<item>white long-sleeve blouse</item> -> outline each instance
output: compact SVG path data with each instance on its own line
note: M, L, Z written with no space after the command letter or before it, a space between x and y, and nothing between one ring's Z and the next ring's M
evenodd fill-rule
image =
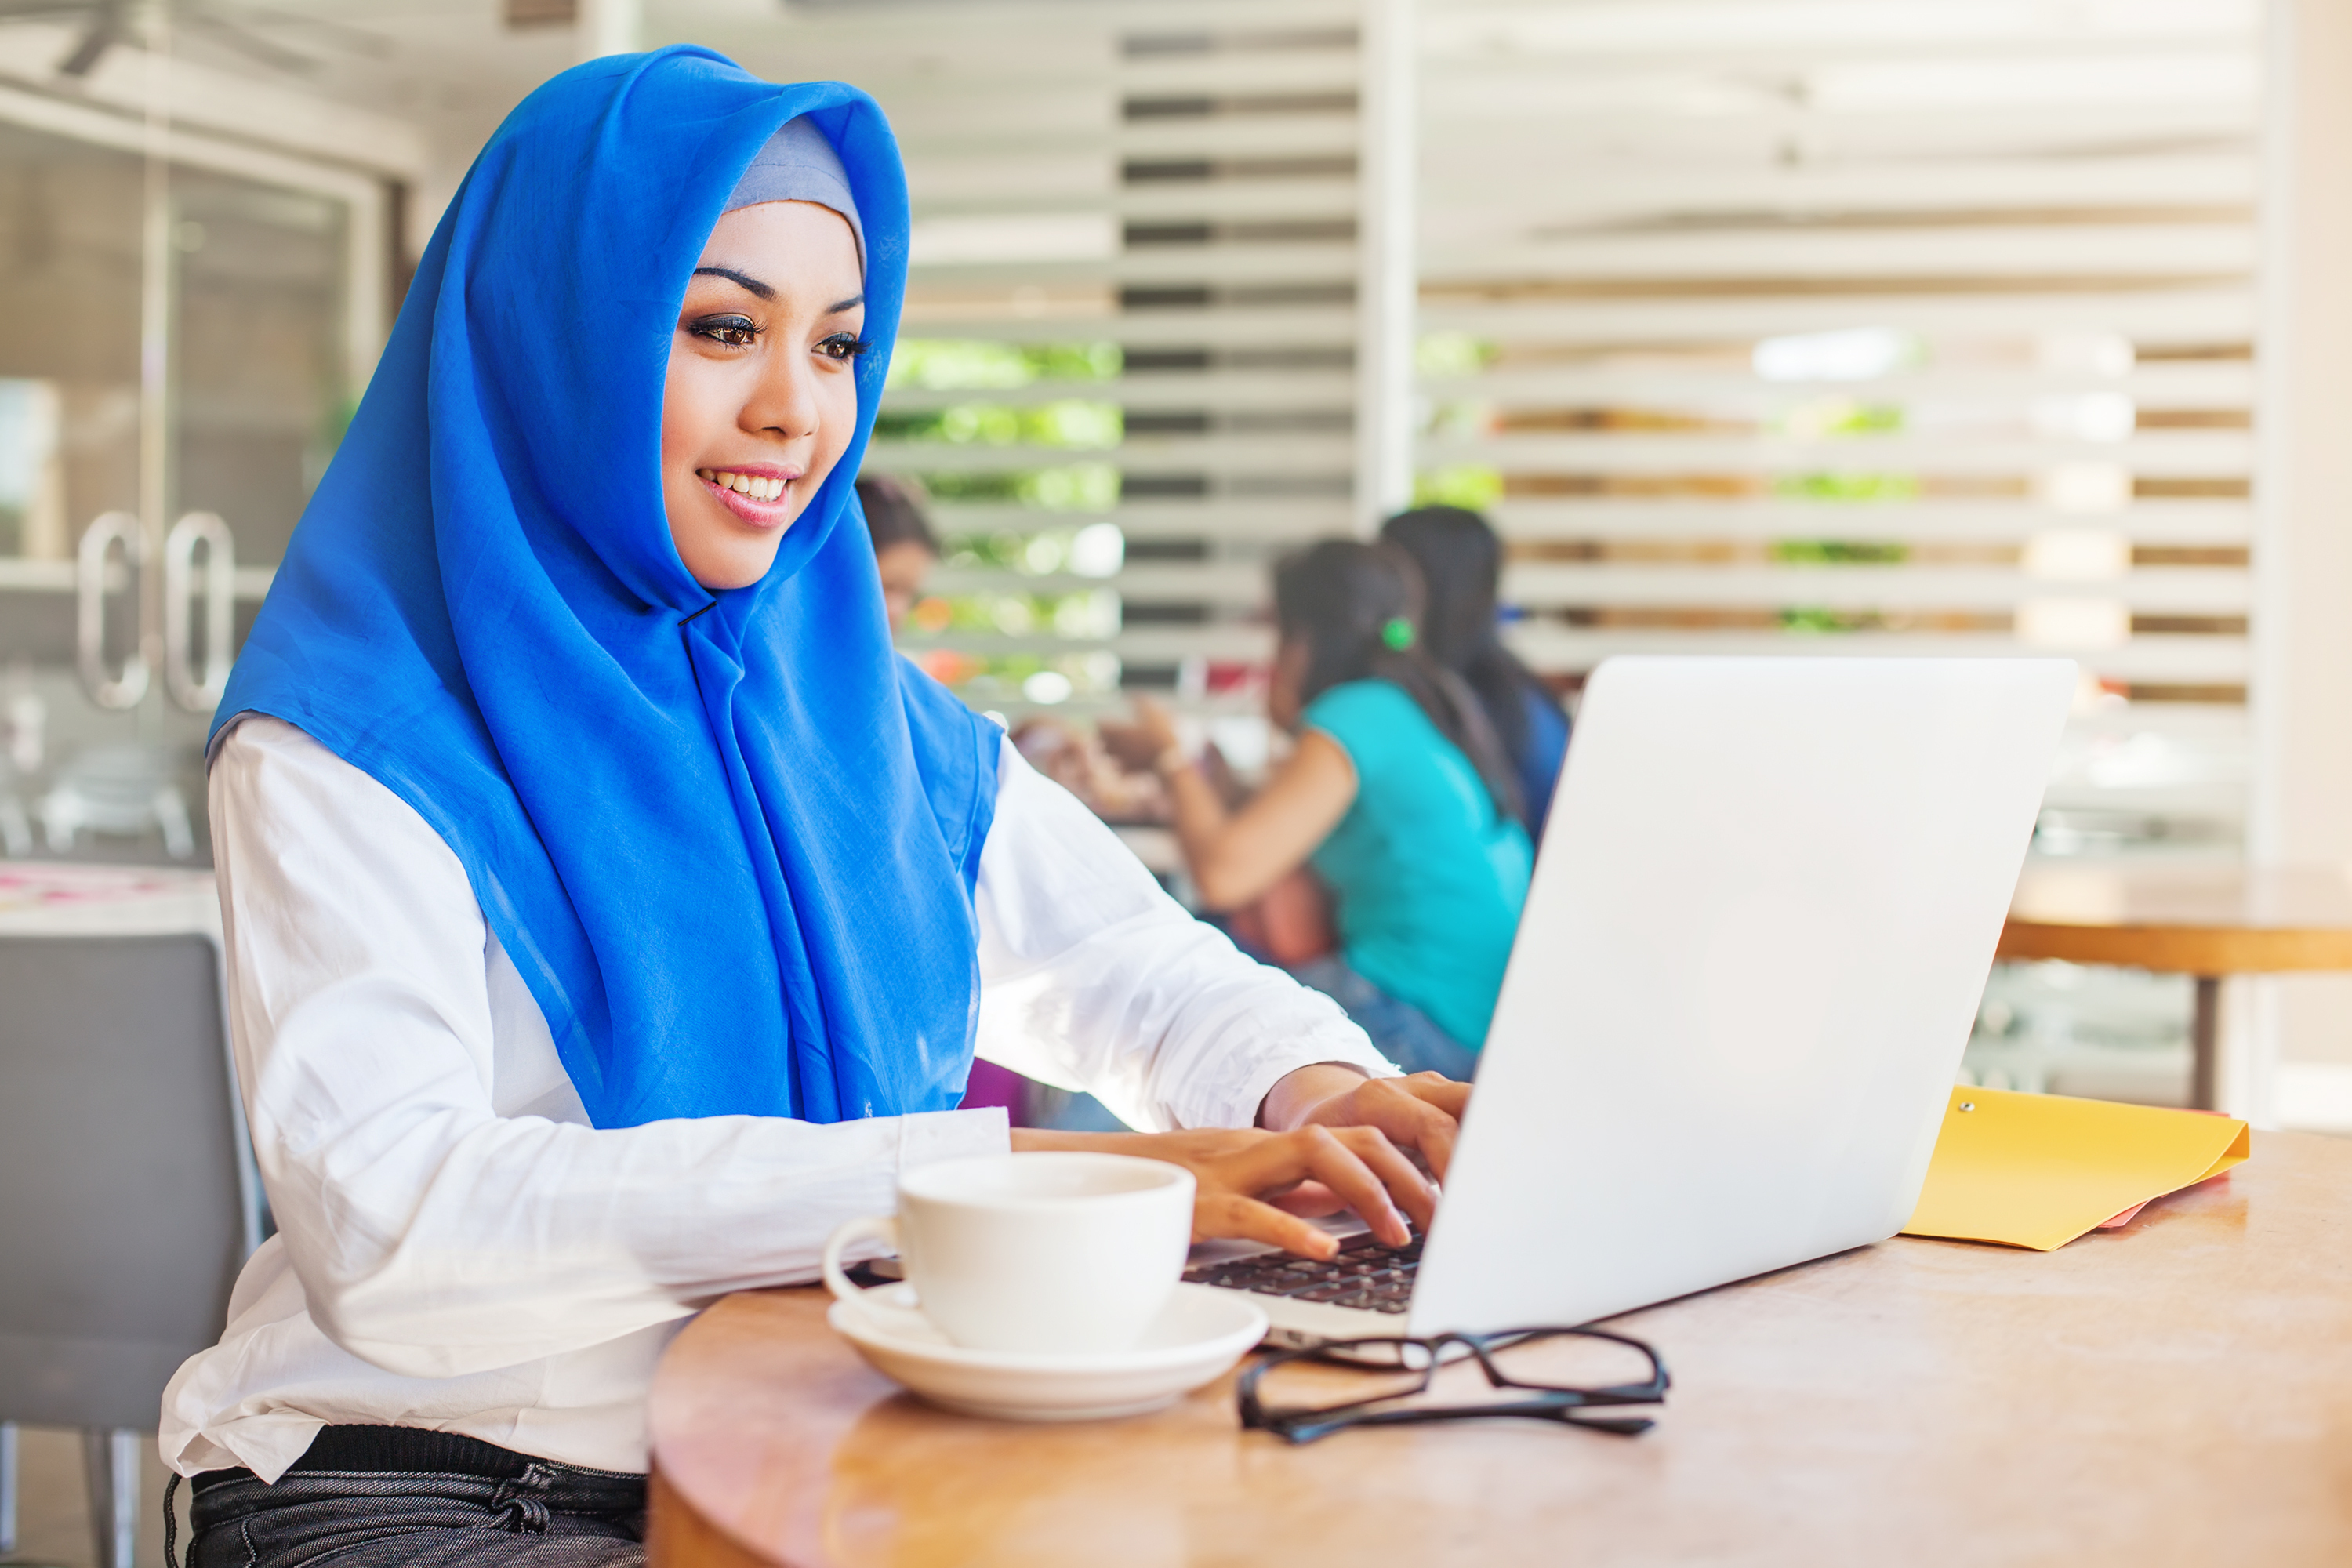
M257 1156L279 1230L243 1267L221 1342L184 1363L164 1394L160 1442L164 1461L184 1475L240 1464L274 1481L327 1424L405 1425L451 1431L561 1462L627 1472L646 1468L642 1407L656 1358L684 1320L727 1291L811 1279L825 1237L845 1218L890 1210L898 1173L925 1162L1008 1148L1002 1110L960 1110L824 1124L749 1116L676 1120L611 1131L591 1127L533 997L485 922L457 858L421 817L383 786L290 725L254 714L221 738L211 768L210 813L226 936L231 1036ZM1045 1081L1093 1092L1138 1129L1249 1125L1275 1080L1298 1067L1329 1060L1394 1072L1332 1002L1245 956L1170 900L1110 831L1007 745L977 882L980 1056Z

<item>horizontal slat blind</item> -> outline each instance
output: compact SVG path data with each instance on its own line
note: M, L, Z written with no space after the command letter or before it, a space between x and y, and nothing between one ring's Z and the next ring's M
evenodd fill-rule
M2084 664L2087 685L2042 841L2057 849L2145 840L2228 846L2242 822L2250 631L2260 7L2251 0L1942 5L1923 0L1428 0L1421 16L1422 491L1486 507L1512 544L1506 595L1526 613L1513 636L1537 667L1572 683L1615 651L2066 653Z

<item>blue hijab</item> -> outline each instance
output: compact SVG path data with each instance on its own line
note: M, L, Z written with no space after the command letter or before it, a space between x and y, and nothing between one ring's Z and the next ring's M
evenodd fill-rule
M772 85L698 47L592 61L551 79L511 113L478 158L429 244L371 386L294 536L218 711L270 713L299 728L415 807L461 859L485 916L540 1003L571 1078L598 1127L740 1112L831 1121L953 1107L968 1073L979 988L971 890L995 796L999 731L892 653L874 560L853 491L901 312L908 224L902 165L883 114L863 93L837 83ZM687 573L667 533L657 466L666 366L688 279L740 175L782 124L805 114L839 151L865 229L866 305L856 434L756 585L713 595Z

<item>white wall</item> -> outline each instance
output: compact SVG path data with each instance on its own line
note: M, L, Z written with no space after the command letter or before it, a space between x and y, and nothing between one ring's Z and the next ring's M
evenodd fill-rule
M2275 0L2272 75L2273 164L2266 286L2269 321L2263 424L2270 433L2263 482L2272 485L2256 564L2263 585L2256 622L2264 643L2256 700L2259 761L2249 847L2256 859L2352 865L2352 6L2336 0ZM2266 984L2283 1065L2273 1091L2275 1114L2287 1124L2352 1122L2352 977L2299 975Z

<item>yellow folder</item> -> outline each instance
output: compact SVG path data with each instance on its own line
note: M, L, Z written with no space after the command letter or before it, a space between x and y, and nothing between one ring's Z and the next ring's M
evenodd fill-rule
M1904 1234L2001 1243L2044 1251L2055 1249L2142 1203L2219 1174L2249 1157L2250 1142L2246 1121L2195 1112L2079 1099L1961 1087L1953 1090L1918 1205Z

